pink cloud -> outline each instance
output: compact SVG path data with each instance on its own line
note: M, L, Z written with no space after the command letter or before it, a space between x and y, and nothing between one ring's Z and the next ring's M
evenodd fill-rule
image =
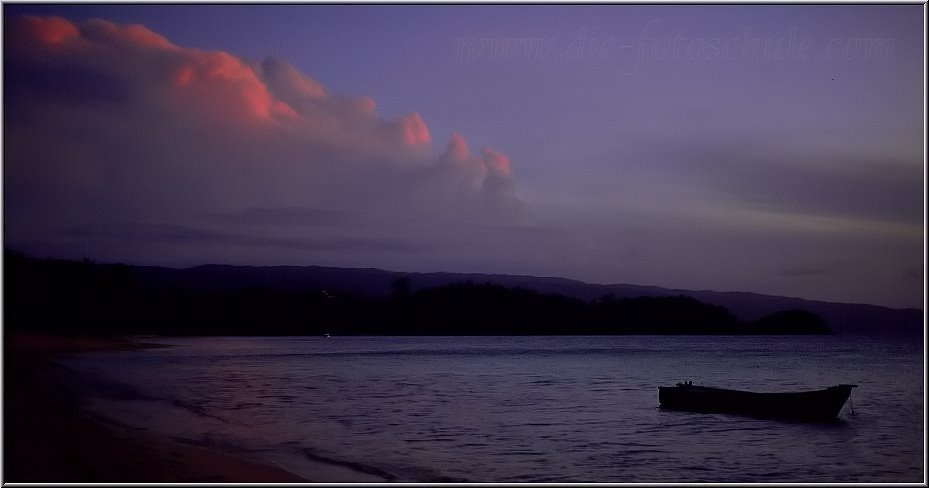
M225 107L235 107L241 112L258 120L266 121L271 119L273 100L265 85L248 64L225 52L212 52L193 50L181 50L176 52L181 64L173 72L171 76L172 84L175 89L188 91L195 90L196 97L206 103L213 102L210 107L225 112Z
M399 125L401 132L401 136L404 143L409 146L415 146L427 144L431 141L428 129L418 113L411 113L400 118Z
M176 69L172 75L172 84L176 87L182 87L190 84L194 80L195 74L194 67L190 65L183 65Z
M445 215L479 215L478 207L494 209L505 200L515 200L509 158L489 148L472 155L462 136L453 133L443 153L432 153L430 129L417 111L394 118L379 118L373 98L338 95L285 61L269 59L254 63L226 52L180 47L142 25L123 26L99 19L76 24L60 18L21 17L9 40L11 65L47 76L68 68L77 79L109 84L98 88L61 86L53 98L41 93L42 86L10 103L29 107L28 116L17 121L19 131L30 136L11 142L12 181L22 175L36 189L67 172L54 168L70 164L66 154L82 154L80 172L99 176L115 188L84 197L120 196L115 208L155 215L170 209L174 213L244 206L295 206L394 208L402 215L433 214L440 208ZM87 98L84 103L67 104L68 96ZM101 95L114 98L106 103L96 101ZM29 169L31 164L43 168L41 172ZM57 134L45 134L53 126Z
M269 88L275 96L289 103L297 103L307 100L316 100L326 96L326 91L322 85L300 72L287 62L272 58L267 58L258 65Z
M20 35L22 35L44 44L49 45L55 45L62 44L78 37L80 33L77 27L73 24L65 19L58 17L49 17L45 18L30 16L20 18L19 27Z
M357 108L361 111L368 114L375 114L376 104L373 98L366 96L356 99L354 102Z
M169 49L176 48L168 40L139 24L134 24L123 26L100 19L92 19L85 22L80 29L82 37L108 44L125 43L143 47Z
M508 178L512 175L509 160L505 155L495 150L488 148L482 148L481 153L482 159L489 173L497 177L504 178Z
M469 152L466 141L457 133L452 133L446 148L443 158L454 163L462 163L468 160L469 156Z

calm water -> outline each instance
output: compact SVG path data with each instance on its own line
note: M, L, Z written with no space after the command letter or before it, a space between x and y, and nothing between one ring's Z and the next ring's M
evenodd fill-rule
M844 337L775 337L621 336L611 337L390 337L162 339L174 348L90 354L69 358L65 364L78 372L90 409L117 421L162 432L179 439L269 460L303 476L314 478L314 461L332 463L357 473L361 481L373 476L396 481L579 482L923 482L923 344ZM810 424L658 410L656 387L684 380L716 386L770 391L819 388L845 382L860 384L834 424Z

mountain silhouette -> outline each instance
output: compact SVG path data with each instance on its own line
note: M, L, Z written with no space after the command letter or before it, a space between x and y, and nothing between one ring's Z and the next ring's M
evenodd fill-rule
M836 333L922 335L923 312L915 309L894 309L872 305L835 303L741 292L694 291L624 284L591 284L563 278L508 275L449 273L407 273L369 268L345 268L314 266L251 266L205 265L182 269L32 258L8 250L5 254L4 283L7 323L18 302L41 302L40 297L65 297L63 303L98 303L97 307L86 307L93 315L107 315L115 328L119 319L143 316L145 307L164 308L166 303L193 314L187 317L214 323L212 333L222 333L222 326L216 320L242 300L263 301L272 312L253 312L251 319L267 323L288 306L308 306L319 297L339 297L340 301L373 310L396 298L399 283L407 296L437 296L436 289L475 293L474 289L460 288L463 283L498 287L478 292L498 292L512 301L545 298L547 307L560 300L559 316L577 305L616 302L626 303L622 313L633 314L631 300L638 300L641 307L646 298L662 298L664 309L670 305L669 297L680 297L673 307L682 310L699 303L692 311L713 315L713 306L724 310L734 321L755 325L755 332L788 333L791 323L804 325L796 333L831 330ZM364 319L373 323L386 317L373 315ZM608 333L594 327L597 320L592 319L592 333ZM579 316L566 315L561 319L576 322ZM727 324L723 321L714 333L723 333ZM301 333L301 328L295 326L291 332Z

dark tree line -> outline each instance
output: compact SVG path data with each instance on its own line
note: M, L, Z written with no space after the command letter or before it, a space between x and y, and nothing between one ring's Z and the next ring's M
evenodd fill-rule
M386 297L369 297L332 290L286 290L252 286L225 290L190 291L181 286L153 287L134 277L131 266L116 264L98 264L88 261L38 260L6 252L4 266L4 327L7 332L23 330L70 334L247 335L488 335L627 334L796 334L831 333L819 316L799 310L780 312L754 322L740 322L724 307L705 304L687 296L649 297L622 299L608 296L589 302L557 294L542 294L532 290L466 282L413 291L407 278L397 280Z

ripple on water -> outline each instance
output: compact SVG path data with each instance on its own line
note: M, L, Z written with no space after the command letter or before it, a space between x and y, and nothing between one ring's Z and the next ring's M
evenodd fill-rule
M184 430L192 440L219 433L224 441L248 445L267 453L332 463L366 475L393 481L464 479L493 482L678 482L682 481L775 482L921 482L923 469L922 360L920 348L815 338L704 337L495 338L382 338L327 341L222 338L214 344L186 338L181 351L166 349L137 354L85 356L68 364L78 372L96 372L102 381L123 385L127 401L110 398L102 409L154 428ZM846 381L862 385L853 395L856 416L844 411L839 422L823 425L768 421L724 415L664 411L657 408L657 386L692 378L705 384L732 386L759 383L776 388L816 388ZM136 404L150 404L143 413ZM144 399L174 398L174 402Z

